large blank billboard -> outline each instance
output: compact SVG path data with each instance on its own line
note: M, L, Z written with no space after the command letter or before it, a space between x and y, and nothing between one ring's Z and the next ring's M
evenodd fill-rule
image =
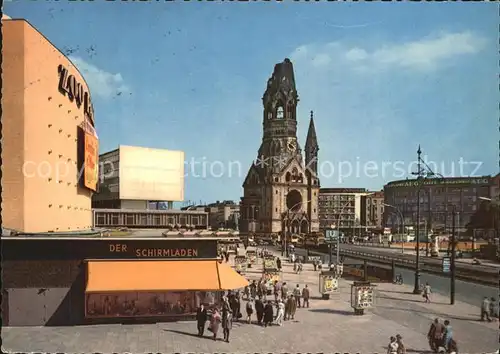
M126 146L120 146L119 151L119 189L120 199L144 200L159 201L184 201L184 152L149 148Z

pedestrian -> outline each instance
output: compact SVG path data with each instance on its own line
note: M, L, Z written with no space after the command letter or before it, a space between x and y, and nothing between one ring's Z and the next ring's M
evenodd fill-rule
M224 339L228 344L229 342L229 340L230 332L232 328L232 315L230 312L226 312L222 317L222 323Z
M284 297L285 304L285 308L284 319L286 322L290 317L291 319L291 307L292 303L291 301L291 297Z
M288 287L286 282L283 282L281 289L282 294L282 298L286 300L288 296Z
M302 290L303 306L309 308L309 302L310 294L309 289L307 283Z
M448 350L451 341L453 337L453 332L452 327L449 320L445 320L444 323L445 328L444 335L444 340L445 348Z
M268 301L264 308L264 317L263 322L264 320L264 326L266 327L272 324L274 317L273 307L271 303L271 301Z
M291 294L289 298L290 300L290 316L293 321L297 308L297 303L296 298L292 295Z
M297 305L298 308L302 307L301 306L301 292L299 284L297 284L295 290L294 288L293 294L295 298Z
M262 290L262 280L259 280L256 286L256 290L257 294L258 297L262 298L263 295Z
M276 304L281 295L281 288L279 282L276 280L275 280L273 288L275 300Z
M261 288L263 300L264 302L267 301L267 281L264 279L261 283Z
M215 308L211 317L211 319L209 329L213 334L213 340L216 341L219 328L221 321L221 316L219 310L216 308Z
M225 258L225 262L228 263L229 261L230 255L228 251L226 250L224 253Z
M396 337L396 341L398 346L397 349L397 354L406 354L406 350L404 345L403 343L403 339L401 335L399 334L397 334Z
M390 342L388 346L387 354L397 354L398 346L397 341L395 337L391 336L390 338Z
M425 286L423 290L423 297L425 298L425 302L428 303L432 302L430 300L431 289L430 285L426 282Z
M247 323L251 324L251 319L254 309L252 308L254 308L253 304L252 299L249 299L246 305L247 321Z
M314 271L317 271L318 263L316 259L313 259L313 263Z
M498 318L498 305L496 299L493 297L491 297L490 302L489 308L490 310L490 316L493 320L494 319Z
M429 345L431 349L436 353L441 345L442 347L443 341L445 328L438 318L437 317L431 325L427 336L429 341Z
M487 298L489 297L484 297L482 302L481 309L481 321L484 321L486 317L489 323L490 322L492 321L490 317L490 300Z
M201 303L197 310L196 316L198 333L199 336L203 336L206 322L208 317L206 308L205 307L203 303Z
M282 266L281 259L278 257L276 257L276 263L278 271L281 271Z
M223 296L222 301L222 311L232 311L231 309L231 305L227 296Z
M257 297L255 301L255 308L257 317L257 321L259 325L262 325L262 322L264 314L264 305L260 297Z
M245 286L244 291L245 298L248 300L250 299L250 291L249 286Z
M282 326L283 324L284 314L285 310L285 306L282 300L280 299L279 298L277 305L277 310L276 323L278 326Z
M250 289L250 295L252 299L255 299L257 295L257 285L255 280L253 280L249 287Z
M452 338L449 344L448 351L449 354L458 354L458 346L456 340ZM497 352L498 354L498 351Z

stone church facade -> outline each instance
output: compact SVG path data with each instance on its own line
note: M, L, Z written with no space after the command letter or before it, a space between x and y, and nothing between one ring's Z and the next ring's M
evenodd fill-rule
M286 58L282 63L276 64L263 97L263 138L256 159L252 164L244 181L243 186L244 191L240 206L241 223L240 230L243 234L253 234L281 238L282 232L287 229L289 235L314 233L319 231L318 202L320 183L318 176L318 145L312 111L305 146L304 156L297 138L297 106L299 99L296 89L292 62Z

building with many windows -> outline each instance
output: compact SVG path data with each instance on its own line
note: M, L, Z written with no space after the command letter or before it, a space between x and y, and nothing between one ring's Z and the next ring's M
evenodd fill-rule
M383 228L383 218L385 206L384 205L384 191L376 191L374 192L367 192L369 193L366 197L362 197L362 203L365 207L365 213L361 215L362 224L366 225L372 229L379 229Z
M210 203L207 207L209 214L209 224L212 230L223 229L230 229L237 230L239 229L240 209L239 205L232 201L218 201L215 203Z
M459 177L423 179L419 181L415 179L402 180L390 182L384 186L384 201L392 207L385 208L384 221L384 226L396 228L400 226L402 214L405 225L417 226L417 195L420 187L420 226L436 232L450 232L452 225L452 211L456 210L456 225L460 231L464 231L471 217L478 209L481 202L481 197L490 199L492 186L492 179L489 175L480 177Z
M363 188L321 188L319 194L319 211L320 229L323 230L330 227L339 227L341 231L351 235L362 233L362 230L367 228L366 215L366 197L371 193Z

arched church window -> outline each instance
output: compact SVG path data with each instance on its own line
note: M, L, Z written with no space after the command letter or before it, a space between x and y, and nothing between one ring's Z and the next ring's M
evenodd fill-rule
M284 111L282 106L279 106L277 109L277 119L284 119Z
M286 175L286 182L290 182L291 178L291 176L290 172L287 172Z
M272 112L268 112L267 118L270 120L271 118L272 120L273 114L272 116Z

